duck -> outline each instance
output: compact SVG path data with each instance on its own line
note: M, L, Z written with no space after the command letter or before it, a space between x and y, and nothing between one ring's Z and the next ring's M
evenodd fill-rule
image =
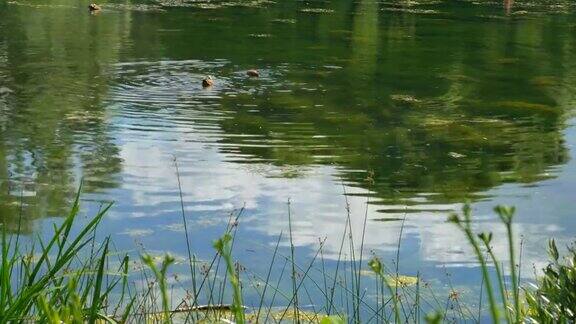
M202 86L205 88L210 87L214 85L214 82L211 76L209 75L202 80Z
M94 3L93 3L88 6L89 11L93 12L98 11L102 10L100 9L102 8L98 5Z
M251 69L247 71L246 74L251 77L259 77L260 75L258 71L259 70L253 69Z

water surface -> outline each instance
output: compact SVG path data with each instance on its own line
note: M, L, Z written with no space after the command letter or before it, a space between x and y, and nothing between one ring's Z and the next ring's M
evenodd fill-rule
M304 263L314 255L321 239L327 237L323 254L329 269L336 262L349 206L354 238L359 241L366 215L365 256L371 251L388 261L395 259L401 224L405 220L400 252L402 273L421 276L442 286L450 272L451 284L464 291L474 291L480 283L478 268L464 241L452 225L445 223L446 215L470 200L481 228L496 232L495 250L506 258L502 227L490 209L500 203L517 206L516 237L523 240L523 261L528 273L545 262L545 240L550 237L567 244L576 236L576 221L571 209L576 193L576 164L572 161L576 132L573 115L576 74L576 22L571 3L549 6L519 1L508 9L499 2L481 5L468 2L311 1L307 2L184 2L183 8L109 3L99 15L89 15L84 4L63 0L51 2L21 1L0 2L0 221L12 231L50 233L49 223L65 214L82 179L83 205L88 216L106 202L116 202L98 232L112 237L120 250L169 251L184 258L186 251L175 161L179 168L184 206L194 249L202 259L212 254L211 241L222 234L230 215L242 207L235 257L255 272L265 272L272 245L283 231L282 246L287 247L288 211L290 207L297 256ZM212 74L216 85L203 90L201 79ZM246 69L259 68L261 78L247 78Z

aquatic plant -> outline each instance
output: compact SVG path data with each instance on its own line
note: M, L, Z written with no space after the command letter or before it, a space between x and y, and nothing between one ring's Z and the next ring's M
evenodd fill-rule
M224 259L226 266L227 273L229 277L230 283L233 289L233 298L232 311L234 315L235 319L237 323L241 324L245 323L245 318L242 299L242 295L240 287L240 281L238 277L234 268L234 264L232 258L232 248L231 246L232 236L228 233L214 243L214 246L218 252Z
M548 250L550 263L545 268L543 274L538 279L534 289L524 288L526 305L524 311L526 318L537 323L572 323L576 322L576 248L573 246L568 249L568 255L561 259L554 239L550 239Z
M108 307L107 300L111 292L117 288L122 291L123 300L127 285L125 278L127 274L129 257L122 258L116 272L117 278L110 281L104 280L107 276L104 267L107 261L110 241L107 237L101 246L95 249L95 230L104 215L112 205L106 206L86 224L82 226L78 234L71 235L79 210L79 192L71 209L61 225L54 225L54 234L46 242L38 238L31 246L23 246L19 234L8 237L7 229L2 225L1 252L2 258L0 272L0 323L17 322L28 320L52 323L94 321L110 319L106 312ZM78 261L78 254L87 252L89 247L91 251L84 260ZM129 300L124 309L124 315L130 313L132 304ZM115 307L113 316L122 316Z
M170 323L170 308L168 296L168 290L166 284L166 273L169 266L171 264L174 262L174 258L167 254L166 254L162 262L160 270L157 268L153 259L150 255L146 255L142 256L142 260L152 271L156 279L159 284L162 301L162 321L165 323Z

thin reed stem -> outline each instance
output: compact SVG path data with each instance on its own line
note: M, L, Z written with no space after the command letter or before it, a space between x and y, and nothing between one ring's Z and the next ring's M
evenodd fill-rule
M193 301L193 306L198 306L197 297L199 293L196 288L196 266L194 262L193 262L191 245L190 241L186 217L185 210L181 180L179 168L177 159L174 155L174 163L177 177L179 194L181 211L181 215L184 228L186 244L187 251L192 283L192 289L195 297Z

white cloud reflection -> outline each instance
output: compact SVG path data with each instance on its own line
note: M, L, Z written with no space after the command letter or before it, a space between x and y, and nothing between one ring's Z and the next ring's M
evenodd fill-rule
M365 235L365 256L370 250L383 251L395 251L402 221L379 222L373 220L384 216L377 210L383 207L371 204L366 211L366 198L361 195L370 193L365 189L343 186L338 179L336 168L329 166L318 166L306 169L303 177L279 180L265 175L281 172L279 167L263 164L257 167L229 162L215 147L208 147L196 142L175 141L165 145L147 145L143 143L128 143L123 146L122 157L125 162L125 188L131 195L130 199L136 205L150 208L150 216L168 210L174 211L179 208L178 185L171 152L202 151L201 155L179 157L180 172L186 209L189 213L206 212L210 214L197 218L196 226L209 226L225 220L230 210L245 205L247 209L249 228L272 237L288 231L287 200L291 200L292 225L294 234L293 243L300 247L312 247L311 254L318 246L319 238L327 238L324 248L324 258L336 259L340 250L341 240L346 223L346 199L342 192L354 193L348 198L351 214L351 225L357 249L362 235L364 214L368 217ZM463 235L451 224L445 222L447 213L434 211L439 209L458 211L462 205L430 205L420 204L418 213L408 213L403 234L405 244L418 244L418 255L413 255L423 261L448 266L474 266L476 261ZM516 241L520 241L520 234L524 237L523 261L525 265L541 266L545 260L544 253L546 238L559 234L562 228L558 223L545 226L520 222L515 223ZM486 207L481 207L474 218L478 220L478 230L494 232L493 249L503 262L507 260L508 249L504 227ZM415 198L421 203L426 201L426 194ZM401 209L405 206L385 206L389 208Z

